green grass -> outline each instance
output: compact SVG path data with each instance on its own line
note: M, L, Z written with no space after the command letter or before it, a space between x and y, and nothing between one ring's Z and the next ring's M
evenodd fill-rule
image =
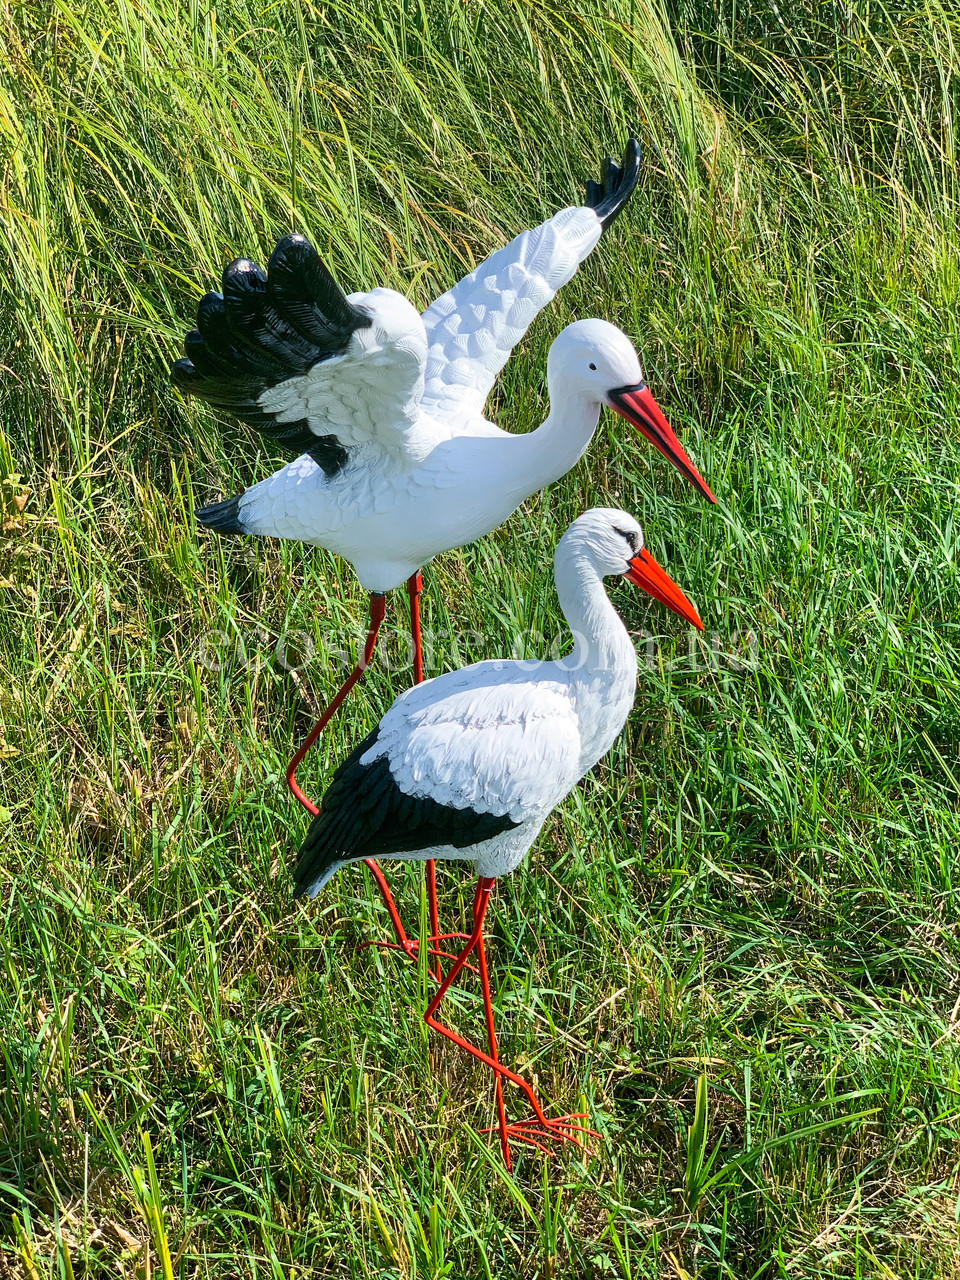
M960 460L958 170L960 22L939 3L836 6L577 0L331 5L152 0L14 3L0 12L0 226L6 250L0 298L0 1276L654 1278L956 1277L960 1272L957 851L960 846ZM278 461L243 430L175 397L166 376L198 297L237 253L264 258L284 230L304 229L348 289L391 284L422 305L506 239L568 202L630 130L646 147L642 186L612 234L534 327L505 373L491 408L511 430L540 421L548 343L572 316L602 314L635 337L654 391L720 501L711 511L619 422L604 422L584 463L486 540L429 567L424 612L438 639L429 671L510 652L518 633L562 631L548 566L556 538L587 505L615 502L640 516L652 549L698 606L717 651L622 587L613 594L630 627L659 634L623 739L552 819L523 870L499 885L487 920L503 1053L559 1111L585 1101L601 1137L593 1159L524 1156L510 1179L489 1136L493 1099L482 1071L423 1031L424 985L414 967L355 945L386 930L364 871L341 874L317 902L291 903L289 865L306 824L282 786L282 766L340 672L323 645L344 646L363 626L364 593L328 554L197 534L192 505L262 476ZM379 668L304 769L311 791L411 675ZM296 680L272 657L277 636L303 630L318 653ZM454 869L440 870L445 921L465 920L473 885ZM412 928L422 907L416 869L396 869L396 895ZM464 1034L480 1035L480 999L467 982L450 1014Z

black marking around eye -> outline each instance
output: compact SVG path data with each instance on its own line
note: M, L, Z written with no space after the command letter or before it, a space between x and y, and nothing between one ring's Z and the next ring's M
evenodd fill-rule
M636 556L640 551L641 543L639 534L635 531L631 531L621 529L615 526L614 531L624 538L630 548L632 556Z

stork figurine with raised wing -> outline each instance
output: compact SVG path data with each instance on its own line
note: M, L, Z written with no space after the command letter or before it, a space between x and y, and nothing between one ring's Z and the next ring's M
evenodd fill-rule
M285 467L231 499L198 510L198 520L220 533L282 537L324 547L349 561L370 595L370 622L363 655L287 768L290 789L311 813L317 812L295 781L301 759L371 660L385 607L384 592L408 584L416 682L422 679L419 612L420 569L440 552L467 544L501 524L526 498L566 473L585 452L605 404L635 426L712 503L713 496L674 435L646 385L635 350L626 335L600 319L579 320L563 330L549 350L547 373L551 412L539 429L511 435L484 419L484 406L495 379L533 319L586 258L634 191L639 173L639 147L631 139L621 168L608 158L600 183L589 182L586 206L566 208L505 246L427 308L422 317L404 296L386 288L345 297L305 237L289 234L275 248L265 273L247 258L234 261L223 272L222 293L207 293L198 306L197 327L185 340L186 356L172 367L175 386L232 412L298 457ZM371 863L399 939L408 948L385 880ZM432 932L438 934L434 868L428 863L427 882Z

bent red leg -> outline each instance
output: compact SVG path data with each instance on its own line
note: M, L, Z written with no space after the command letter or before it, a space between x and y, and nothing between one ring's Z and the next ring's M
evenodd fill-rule
M380 626L385 616L386 596L382 593L371 592L369 600L369 625L363 652L355 667L322 713L319 719L287 766L286 779L290 791L301 805L314 817L319 809L305 794L296 781L296 771L309 750L350 692L363 677L372 659ZM389 913L398 944L406 950L408 941L386 880L375 861L365 858L365 863L376 881Z
M384 594L371 592L369 600L369 618L368 631L362 655L352 671L323 712L317 722L287 766L286 775L287 785L296 799L312 816L316 816L318 809L303 792L296 781L296 771L307 753L354 686L362 679L372 659L379 629L385 615L386 598Z
M402 943L393 943L377 939L371 939L359 944L355 949L359 951L371 946L383 949L402 951L412 960L416 960L421 942L417 939L409 939ZM439 948L438 944L451 939L466 940L470 935L460 932L427 937L427 956L456 961L459 955ZM474 965L466 964L465 968L472 973L478 972ZM430 975L439 981L443 974L435 974L428 968Z
M419 599L422 592L422 573L418 571L407 580L407 588L410 606L410 627L413 645L414 685L423 682L423 667ZM439 937L439 919L437 902L435 864L432 859L426 862L426 882L430 923L430 932L433 937ZM436 972L432 975L439 981L443 973L438 960Z
M568 1141L583 1149L578 1133L599 1137L595 1132L575 1122L585 1118L583 1114L567 1115L552 1119L546 1117L530 1085L521 1077L499 1063L482 933L483 918L495 882L494 878L480 877L474 900L474 924L469 939L425 1011L424 1020L432 1028L484 1063L494 1072L497 1088L498 1120L502 1151L507 1169L511 1168L509 1141L510 1136L534 1146L546 1154L552 1154L544 1141ZM484 1001L490 1052L485 1053L436 1020L434 1014L454 979L465 965L470 954L476 949ZM501 1078L506 1078L522 1089L534 1111L534 1120L507 1123L503 1102Z

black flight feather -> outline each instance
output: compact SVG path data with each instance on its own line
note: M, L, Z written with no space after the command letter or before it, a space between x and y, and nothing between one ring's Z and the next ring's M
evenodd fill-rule
M609 156L603 164L600 182L589 179L586 183L586 206L594 209L606 231L626 204L638 184L640 169L640 146L636 139L628 140L621 167Z
M198 396L219 409L226 409L296 456L307 451L329 476L343 468L349 455L334 435L318 437L310 428L306 418L282 424L259 404L264 391L305 373L319 362L344 353L354 332L373 323L369 314L348 301L307 239L293 233L281 239L272 253L266 273L248 258L235 259L223 272L222 293L207 293L198 304L196 329L185 335L185 357L173 364L171 380L183 393Z
M337 767L299 852L295 873L295 896L301 896L333 867L349 861L415 852L445 845L460 849L492 839L496 835L521 825L509 817L448 806L428 798L410 796L399 790L384 755L364 765L359 761L378 741L379 726Z

